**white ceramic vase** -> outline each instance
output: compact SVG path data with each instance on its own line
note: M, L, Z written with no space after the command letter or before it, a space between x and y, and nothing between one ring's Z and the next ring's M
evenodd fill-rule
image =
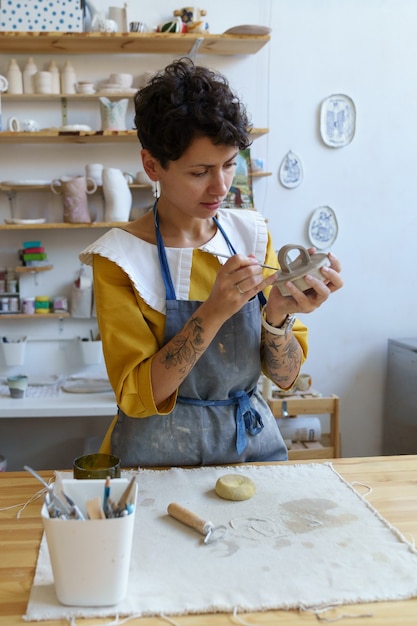
M105 97L99 97L102 130L126 130L126 113L129 100L126 98L116 101L112 101Z
M35 86L34 77L38 71L38 69L33 59L33 57L29 57L23 71L23 90L25 94L31 94L35 93Z
M104 168L102 173L104 201L104 220L110 222L128 222L132 205L132 195L127 182L122 171L116 168Z
M8 94L23 94L23 80L22 73L16 60L17 59L10 59L8 67L6 77L8 81Z

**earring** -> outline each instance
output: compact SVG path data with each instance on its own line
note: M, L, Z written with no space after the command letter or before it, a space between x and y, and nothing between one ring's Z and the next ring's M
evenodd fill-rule
M153 194L156 200L157 199L160 197L160 190L159 181L155 181L154 187Z

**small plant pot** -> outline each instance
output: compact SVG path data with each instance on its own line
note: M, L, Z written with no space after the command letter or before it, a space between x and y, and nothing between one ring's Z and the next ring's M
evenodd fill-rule
M103 357L102 346L102 342L98 340L96 341L87 341L79 340L79 344L81 355L82 362L86 365L90 365L101 364Z

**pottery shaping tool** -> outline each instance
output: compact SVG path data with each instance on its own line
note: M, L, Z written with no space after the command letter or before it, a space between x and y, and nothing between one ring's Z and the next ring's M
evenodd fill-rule
M215 527L211 521L206 521L199 517L194 513L176 503L170 503L167 508L167 512L172 517L186 525L196 530L205 537L203 542L206 544L222 539L227 531L227 526L221 525Z
M125 490L116 505L116 510L120 512L128 506L133 504L134 498L134 487L136 479L133 475Z
M214 256L228 259L235 255L229 255L221 253L213 252L208 252L213 256ZM270 265L262 264L257 264L261 267L272 270L279 271L280 268L271 266Z

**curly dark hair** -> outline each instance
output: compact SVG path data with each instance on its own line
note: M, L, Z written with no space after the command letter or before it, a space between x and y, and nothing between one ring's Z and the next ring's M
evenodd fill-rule
M148 84L135 95L135 126L140 143L146 149L159 161L162 167L166 168L169 161L174 161L180 158L196 136L207 136L217 145L228 145L243 149L251 145L248 134L250 126L245 107L232 91L226 78L222 75L202 66L197 66L187 57L174 62L152 77Z

